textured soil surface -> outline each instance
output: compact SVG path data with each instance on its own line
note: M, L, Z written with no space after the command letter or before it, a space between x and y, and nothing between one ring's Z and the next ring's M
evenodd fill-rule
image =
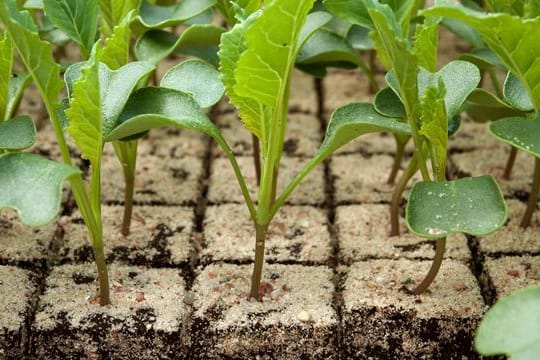
M536 213L531 228L523 230L518 225L531 184L532 158L519 153L511 180L501 178L509 148L490 137L485 124L475 124L464 117L461 130L450 140L449 175L454 178L489 173L497 178L508 200L510 218L504 230L479 239L458 234L450 236L440 275L427 293L414 297L404 291L422 279L434 254L434 243L408 234L403 226L402 236L389 237L389 204L392 188L386 183L396 146L391 134L369 134L350 143L310 174L281 210L269 228L260 303L248 299L254 244L254 230L229 161L218 147L206 137L193 132L170 129L153 130L140 141L132 232L127 238L119 233L122 216L123 184L120 166L110 146L105 149L103 176L103 205L105 247L111 281L112 305L103 308L96 304L97 284L92 251L80 217L67 190L61 215L54 224L34 230L19 224L13 211L1 211L0 225L0 359L426 359L474 359L473 335L479 319L496 299L520 287L540 282L540 209ZM332 71L320 81L299 73L294 74L289 122L278 192L319 148L330 113L341 104L372 99L366 77L359 71ZM251 137L225 100L210 112L238 158L252 196L256 199L256 181L253 166ZM52 130L45 120L40 125L39 140L33 151L57 159L59 155ZM30 89L21 109L43 118L34 89ZM441 54L441 65L456 55L450 51ZM88 172L88 167L73 150L73 159ZM409 144L404 164L411 157ZM452 41L444 34L442 41Z

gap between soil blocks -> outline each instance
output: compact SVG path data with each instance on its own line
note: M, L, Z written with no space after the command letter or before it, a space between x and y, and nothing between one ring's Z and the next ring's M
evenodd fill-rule
M105 149L103 176L105 252L110 268L112 305L103 308L96 304L97 284L91 249L79 213L71 207L70 197L66 195L62 215L53 225L31 230L18 223L13 212L3 211L0 217L0 302L4 310L0 315L0 359L184 359L412 359L426 358L478 359L473 349L473 334L488 305L516 288L540 281L540 211L535 216L532 228L521 231L516 224L524 208L530 170L529 158L518 156L513 179L501 179L507 149L486 137L486 127L464 119L462 132L467 132L450 140L450 173L453 177L489 173L497 177L509 201L510 219L505 229L482 239L451 235L440 274L428 292L419 296L407 295L402 288L422 279L434 255L434 243L411 235L403 227L402 236L389 237L389 202L392 189L385 184L394 149L393 138L387 134L372 134L352 142L309 175L279 213L269 228L260 303L248 299L254 243L254 230L231 167L221 150L204 136L184 130L153 130L140 142L131 235L124 237L119 232L122 217L123 185L121 170L111 148ZM294 76L288 131L278 187L278 192L317 150L331 110L350 101L368 101L366 77L358 72L331 71L325 79L316 81L297 72ZM211 113L235 152L252 196L256 198L255 176L252 164L251 137L226 102L220 103ZM54 157L58 155L49 143L38 143L35 151ZM51 127L43 126L39 138L52 139Z

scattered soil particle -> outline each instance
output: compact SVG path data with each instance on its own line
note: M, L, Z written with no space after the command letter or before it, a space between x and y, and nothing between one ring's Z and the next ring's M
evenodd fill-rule
M495 259L493 258L486 258L485 262L483 275L484 281L488 281L493 288L495 297L498 298L508 295L512 292L527 286L540 283L540 256L506 256Z

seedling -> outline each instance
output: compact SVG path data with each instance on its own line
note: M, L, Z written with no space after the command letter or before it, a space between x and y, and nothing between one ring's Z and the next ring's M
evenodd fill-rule
M500 119L494 122L490 126L491 133L500 140L529 153L536 157L534 170L533 181L527 207L521 222L521 227L528 227L537 202L540 189L540 118L539 114L540 106L540 63L536 61L540 51L540 45L537 40L540 35L540 18L536 17L528 19L503 13L487 14L465 8L447 1L441 1L439 5L431 9L426 10L423 14L427 16L444 16L465 22L476 30L490 49L497 54L510 73L505 82L505 88L504 95L507 102L514 108L521 111L527 112L532 110L533 114L528 117L512 117ZM535 1L528 1L523 8L527 16L536 16L540 14L540 10Z
M467 97L479 81L479 72L472 64L458 61L449 64L435 73L437 41L438 19L428 19L412 28L410 20L421 3L413 1L405 1L389 5L383 4L376 0L367 0L360 5L350 1L326 0L325 4L334 12L355 24L367 26L372 30L372 36L380 59L389 72L386 79L391 89L379 94L374 106L383 114L405 118L411 130L410 134L414 143L414 154L395 190L392 203L392 235L399 234L398 211L402 193L411 178L419 169L424 180L411 188L406 214L407 224L411 232L426 238L437 239L435 257L429 272L424 280L410 292L417 294L424 292L435 278L444 257L446 236L453 232L463 232L474 235L492 232L502 226L506 218L506 208L499 188L491 177L484 177L446 181L447 140L451 122ZM470 221L470 210L476 214L474 223ZM428 158L431 163L431 172L428 168ZM409 33L416 34L411 40ZM486 200L479 201L481 194Z
M540 296L540 285L534 285L514 292L498 300L496 304L486 313L477 330L475 338L475 349L484 356L500 355L504 354L513 360L532 360L537 359L540 349Z

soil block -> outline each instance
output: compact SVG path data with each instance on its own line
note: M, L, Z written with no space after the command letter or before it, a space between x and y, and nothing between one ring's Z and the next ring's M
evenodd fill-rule
M16 212L12 210L2 210L0 217L0 262L3 264L23 264L31 266L44 266L47 260L52 241L56 235L57 227L55 222L44 227L33 228L20 222Z
M324 264L332 257L332 249L330 235L327 228L327 215L324 210L306 206L284 206L270 225L265 246L265 260L272 262L296 262L308 264ZM204 230L205 245L201 253L202 262L206 263L214 261L243 262L253 261L255 241L255 230L246 206L242 204L228 204L207 207L203 226Z
M193 343L192 359L338 359L337 337L338 317L332 305L334 288L331 269L324 267L306 267L298 265L268 265L264 267L261 289L262 301L248 300L251 272L251 265L214 264L205 268L196 278L193 289L194 309L192 329Z
M245 203L242 194L232 167L228 159L224 158L217 158L212 162L210 184L207 196L209 201L214 204L231 203ZM319 205L323 204L325 200L324 183L324 170L323 166L318 166L306 176L302 183L298 186L285 203L293 205ZM309 159L283 156L280 166L280 170L277 188L277 194L280 194L283 189L297 174ZM257 200L257 194L258 188L256 184L255 171L252 157L238 157L237 160L248 185L249 192L253 200Z
M33 326L32 353L33 358L50 359L179 359L185 358L187 351L184 326L186 314L184 302L184 282L176 269L150 269L128 266L110 265L109 270L111 289L112 305L101 307L96 301L97 287L95 266L91 263L83 265L67 265L54 268L47 279L45 292L40 298L39 306Z
M345 358L404 359L473 359L479 357L474 352L472 342L477 323L484 310L484 304L474 276L466 265L452 260L444 260L439 275L426 293L417 297L404 292L403 287L419 283L427 272L431 262L402 260L374 260L355 263L348 269L343 289L343 307L342 318L344 339L343 339Z
M0 307L2 310L0 312L0 359L20 359L24 357L25 350L27 346L28 336L27 331L30 313L31 303L31 298L34 294L36 289L31 272L10 266L0 266Z
M319 121L314 115L299 113L292 113L288 115L287 130L284 141L284 155L289 156L304 156L311 157L315 154L319 147L321 142L320 125ZM244 127L240 119L233 113L227 113L218 117L217 122L222 133L235 155L251 156L253 154L252 143L252 135ZM223 150L214 141L213 146L213 152L214 156L225 156Z
M389 205L371 204L361 205L338 206L336 210L336 227L340 251L340 260L347 264L357 261L376 258L384 258L388 259L404 257L414 259L432 259L435 254L435 241L425 239L406 232L405 219L401 218L401 236L389 237L390 223ZM448 237L445 257L455 259L465 263L471 259L466 236L462 234L453 234Z
M143 206L134 206L130 234L126 237L121 234L121 227L123 212L123 206L102 206L102 213L104 224L104 239L105 253L108 261L118 261L136 265L171 266L186 266L190 264L193 253L193 246L191 245L193 225L193 209L185 207ZM82 262L93 261L93 254L87 230L79 213L77 212L70 218L64 219L64 242L60 251L61 262Z
M512 292L531 285L540 283L540 256L509 256L495 259L491 258L486 259L484 265L483 274L484 278L492 288L494 299L508 295Z

